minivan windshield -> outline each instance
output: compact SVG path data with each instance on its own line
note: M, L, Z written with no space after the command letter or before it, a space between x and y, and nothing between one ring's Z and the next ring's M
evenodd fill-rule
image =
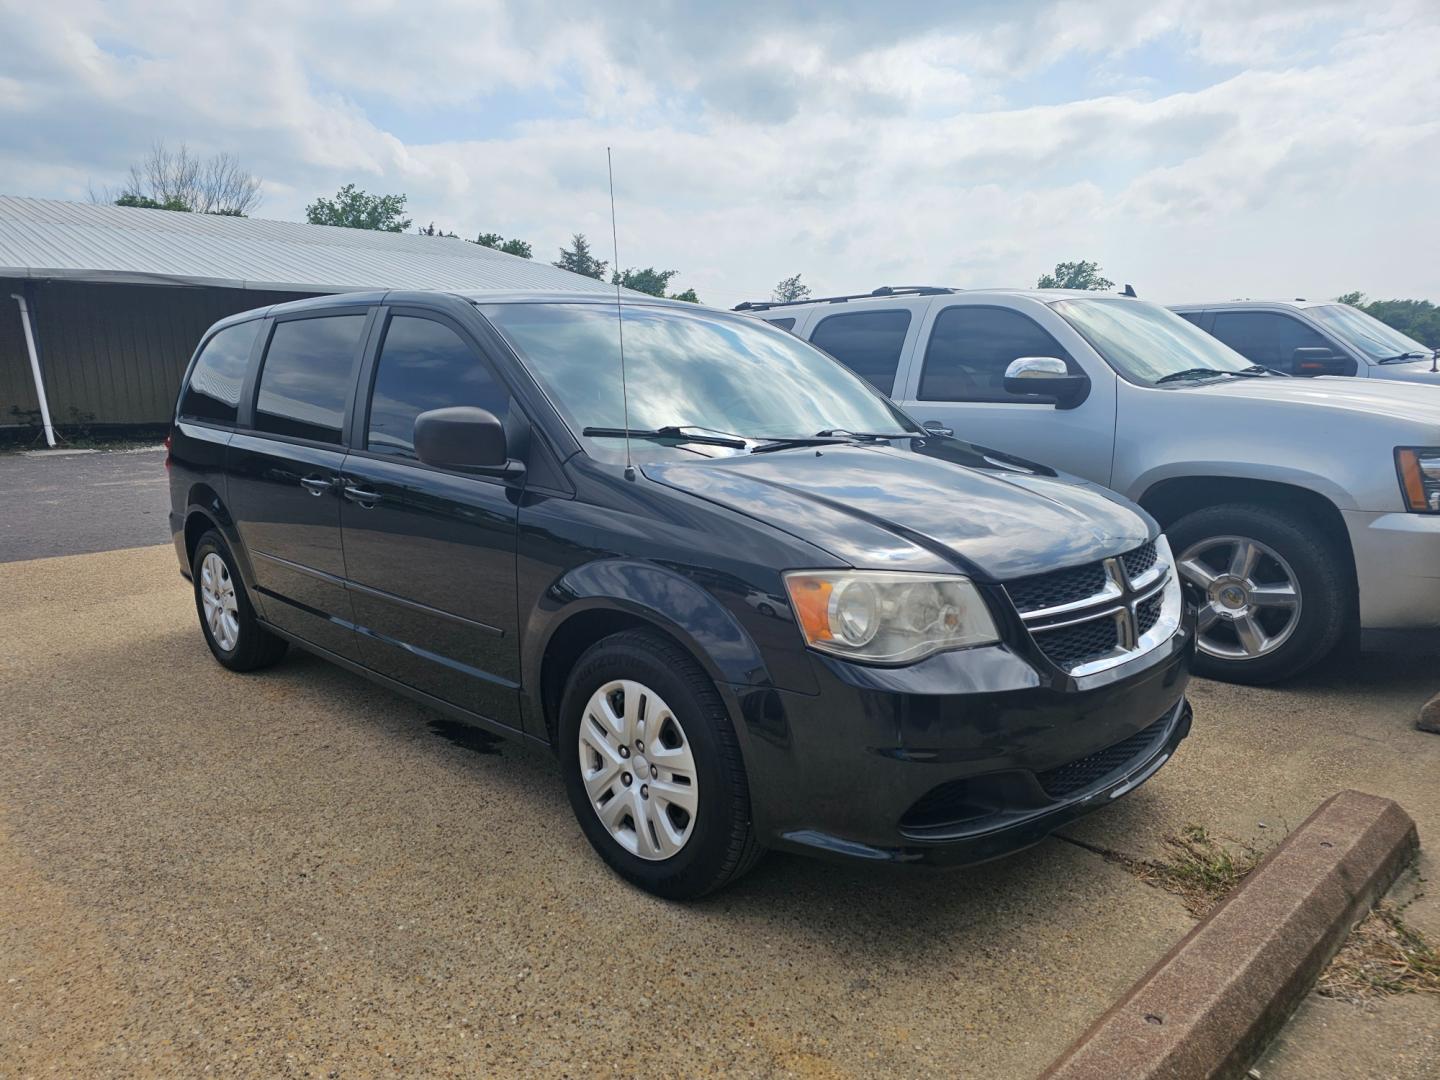
M757 320L705 310L628 303L622 308L629 428L635 430L690 428L760 440L808 437L830 430L858 433L920 432L913 422L848 369L800 339ZM546 302L476 305L516 350L578 437L587 429L626 427L626 410L622 400L616 306L587 303ZM598 436L607 445L615 445L613 436Z
M1307 308L1305 313L1334 335L1373 361L1413 355L1415 359L1430 358L1433 350L1372 316L1351 306L1338 303Z
M1142 385L1175 384L1255 371L1250 361L1184 319L1157 304L1123 298L1088 298L1060 300L1052 304L1053 309L1070 323L1123 378Z

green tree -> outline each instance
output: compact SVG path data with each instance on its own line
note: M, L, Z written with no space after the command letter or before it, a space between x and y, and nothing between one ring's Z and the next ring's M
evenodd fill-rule
M612 284L619 284L625 287L659 297L664 297L670 280L680 272L676 270L657 270L651 266L643 269L631 268L621 273L612 274L611 280Z
M571 249L560 248L560 259L551 265L603 281L609 265L607 261L596 259L592 253L586 237L582 234L573 234Z
M532 258L532 249L530 243L516 239L507 240L497 233L480 233L475 242L479 245L497 250L526 259Z
M1053 274L1042 274L1038 280L1036 287L1040 289L1068 289L1101 291L1113 288L1114 282L1101 276L1098 263L1083 260L1076 262L1065 262L1057 263Z
M1440 308L1430 301L1398 299L1366 301L1365 294L1357 291L1344 294L1336 298L1338 302L1353 306L1433 349L1440 348Z
M308 223L399 233L408 230L412 223L411 219L403 217L407 198L404 194L371 196L351 183L339 189L334 199L319 197L304 210Z
M168 210L182 212L190 212L190 207L178 198L173 197L169 198L163 203L147 196L127 192L114 200L114 205L126 207Z
M806 300L811 297L811 289L801 281L801 275L797 274L779 281L772 291L771 300L777 302L789 302Z
M695 303L701 303L693 287L678 293L671 294L670 299Z
M448 232L441 230L437 230L433 222L426 227L421 227L417 228L417 235L436 236L444 238L459 238L457 234L452 231Z

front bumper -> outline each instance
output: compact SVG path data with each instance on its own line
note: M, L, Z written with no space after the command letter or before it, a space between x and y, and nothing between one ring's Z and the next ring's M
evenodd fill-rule
M1364 631L1440 631L1440 515L1344 511L1344 517L1353 550L1358 584L1360 625Z
M818 696L731 687L740 708L755 827L770 847L826 856L912 863L975 863L1037 843L1061 824L1119 798L1144 782L1168 761L1191 727L1191 710L1184 696L1194 644L1188 618L1181 631L1166 643L1099 684L1053 679L1002 646L943 654L910 668L882 671L817 659Z

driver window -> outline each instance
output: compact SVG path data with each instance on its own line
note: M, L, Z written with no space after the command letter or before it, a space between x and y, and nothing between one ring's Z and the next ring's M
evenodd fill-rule
M935 321L926 350L918 397L923 400L942 401L1036 403L1033 397L1013 395L1005 391L1003 383L1006 368L1019 357L1054 357L1064 360L1072 373L1079 372L1067 351L1029 316L1009 309L978 306L954 306L941 311Z

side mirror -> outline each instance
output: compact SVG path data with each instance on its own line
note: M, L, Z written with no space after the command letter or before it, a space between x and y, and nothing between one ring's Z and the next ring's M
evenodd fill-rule
M420 461L432 466L491 475L510 476L524 473L523 463L509 458L504 426L491 412L475 407L461 406L429 410L418 415L414 421L413 438L416 454Z
M1295 349L1292 358L1292 372L1295 376L1308 377L1327 375L1352 375L1353 371L1349 359L1336 353L1328 347L1305 347Z
M1034 396L1052 399L1058 409L1073 409L1088 397L1091 382L1085 374L1072 374L1065 360L1054 357L1021 357L1011 362L1004 375L1003 386L1007 393L1019 396Z

